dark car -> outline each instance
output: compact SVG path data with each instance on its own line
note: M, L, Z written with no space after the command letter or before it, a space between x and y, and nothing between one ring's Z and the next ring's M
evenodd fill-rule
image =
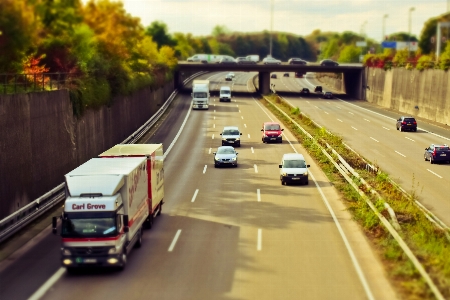
M293 65L291 64L306 65L307 63L306 61L299 58L291 58L288 60L288 64Z
M444 161L450 163L450 149L448 145L446 144L442 145L438 145L432 144L429 146L431 147L425 148L424 158L425 162L429 160L431 164Z
M320 66L337 66L340 65L336 62L332 60L328 59L325 59L320 62Z
M317 93L322 93L322 86L317 86L314 88L314 92Z
M225 77L225 81L232 81L232 76L229 74L228 73Z
M303 88L300 92L301 95L308 96L310 95L310 90L307 88Z
M227 57L226 56L222 57L219 61L219 64L236 64L236 60L234 58L230 57Z
M295 72L295 77L298 78L303 78L305 74L304 72Z
M324 92L324 94L323 94L325 99L332 99L333 98L333 94L330 92Z
M289 73L285 73L284 72L283 77L289 77Z
M414 117L410 117L402 116L397 120L396 127L397 130L404 131L408 130L409 131L417 131L417 123Z
M271 78L277 79L277 75L274 73L275 74L271 74Z

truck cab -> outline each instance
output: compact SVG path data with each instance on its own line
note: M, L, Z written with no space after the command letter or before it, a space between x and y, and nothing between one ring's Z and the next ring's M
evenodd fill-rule
M192 93L191 94L193 101L192 105L193 109L209 109L209 100L210 96L209 87L209 80L194 80L193 83Z

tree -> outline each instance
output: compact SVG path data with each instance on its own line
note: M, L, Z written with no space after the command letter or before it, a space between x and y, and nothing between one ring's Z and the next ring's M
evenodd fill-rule
M338 57L339 51L338 40L335 38L334 38L328 42L325 47L323 51L320 56L323 59L335 59Z
M34 16L33 7L27 4L26 0L2 0L0 3L0 47L1 51L0 60L0 72L20 72L23 70L22 61L31 53L35 52L35 49L34 45L38 42L38 35L41 24Z
M151 36L153 41L157 43L159 50L162 46L166 45L171 47L175 47L176 43L168 33L168 28L166 24L162 22L157 21L153 21L145 30L145 33L150 36Z
M445 50L441 55L439 58L439 68L443 70L448 70L450 67L450 42L449 40L446 44L446 46Z
M347 63L355 63L359 62L359 57L361 53L361 49L360 48L355 46L356 45L346 45L348 46L344 46L343 50L340 53L338 61L340 62Z
M231 31L224 25L217 25L213 28L212 32L212 36L218 38L219 38L229 33Z

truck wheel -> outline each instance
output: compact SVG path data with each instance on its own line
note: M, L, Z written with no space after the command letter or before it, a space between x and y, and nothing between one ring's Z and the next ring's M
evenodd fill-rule
M77 269L72 267L66 267L66 270L69 275L73 275L77 273Z
M135 248L140 248L142 245L142 239L143 231L142 227L139 231L138 236L138 238L135 244Z
M145 223L145 226L147 229L151 229L153 225L153 214L150 214L147 219Z

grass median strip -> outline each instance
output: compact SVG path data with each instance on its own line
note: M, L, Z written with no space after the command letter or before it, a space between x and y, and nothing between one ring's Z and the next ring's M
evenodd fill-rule
M348 150L341 137L332 134L322 127L316 126L314 122L302 113L298 107L293 108L281 98L275 95L271 95L260 101L273 112L296 137L319 164L330 180L341 193L349 211L353 214L354 219L359 223L373 244L383 261L390 277L402 297L410 299L434 299L433 294L414 266L371 209L358 193L342 176L317 145L288 118L272 106L275 105L291 117L296 122L301 126L322 146L327 149L326 144L330 145L338 154L344 158L369 185L381 195L382 201L371 194L358 178L352 177L353 181L365 192L375 205L378 210L386 219L390 219L389 211L384 204L388 203L395 213L401 228L400 235L424 267L445 298L450 298L450 244L446 236L446 232L434 226L414 203L417 198L416 191L421 188L413 176L410 195L403 194L389 179L389 175L381 171L374 173L366 170L367 161L357 154ZM330 150L329 154L334 157Z

